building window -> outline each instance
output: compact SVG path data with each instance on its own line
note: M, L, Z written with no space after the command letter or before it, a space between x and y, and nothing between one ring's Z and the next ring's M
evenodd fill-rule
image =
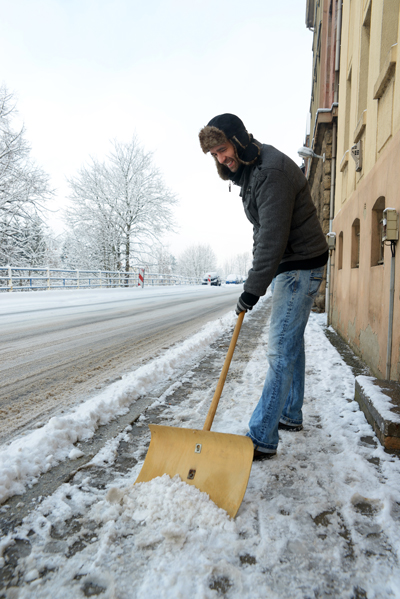
M351 251L351 268L359 268L360 250L360 221L358 218L353 221L352 228Z
M391 46L397 43L399 11L400 0L383 0L382 23L381 38L380 61L380 70L382 69L383 65Z
M352 70L350 69L346 84L345 112L344 136L345 144L345 150L348 150L352 144L350 137L350 111L351 105L352 83Z
M358 101L358 112L357 116L358 120L362 117L364 111L367 107L367 95L368 87L369 65L370 43L371 8L371 4L370 2L365 16L361 30L360 57Z
M340 232L339 236L338 249L338 269L340 270L342 269L343 261L343 232Z
M383 211L385 208L385 198L382 196L377 199L372 209L371 230L371 266L376 266L384 263L384 244L382 240L383 232Z

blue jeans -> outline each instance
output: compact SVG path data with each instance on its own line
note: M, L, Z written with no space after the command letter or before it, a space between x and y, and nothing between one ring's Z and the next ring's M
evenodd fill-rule
M324 266L310 270L297 270L281 273L272 281L272 308L267 353L269 365L261 397L250 419L248 435L256 447L267 452L275 452L279 442L278 429L279 421L291 425L302 425L302 410L304 395L305 365L304 334L313 302L322 281Z

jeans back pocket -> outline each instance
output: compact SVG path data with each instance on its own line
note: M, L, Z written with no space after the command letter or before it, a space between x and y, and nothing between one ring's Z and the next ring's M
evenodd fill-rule
M316 269L312 269L310 272L310 279L308 297L314 298L317 294L323 279L324 267L321 267Z

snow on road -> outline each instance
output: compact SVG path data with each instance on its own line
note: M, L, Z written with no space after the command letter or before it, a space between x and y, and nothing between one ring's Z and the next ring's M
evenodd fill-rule
M24 521L18 532L18 539L4 537L0 545L0 554L5 555L10 544L35 539L30 554L18 562L20 586L8 589L6 599L45 598L77 599L95 595L103 598L206 599L225 597L229 599L301 599L310 598L383 599L400 596L400 469L398 459L384 452L354 400L354 376L323 333L324 317L312 314L306 333L307 370L304 430L298 433L282 432L277 458L254 464L245 497L236 519L232 520L194 487L166 476L133 487L146 451L146 445L138 448L136 466L110 481L104 489L91 484L91 479L82 470L80 484L65 483L51 496L44 499ZM223 395L213 427L214 431L245 434L247 423L261 390L267 366L264 348L268 330L267 324L260 336L260 345L244 367L243 376L230 382L232 392ZM185 427L199 428L204 416L198 411L202 400L200 389L179 406L166 407L174 427L183 413ZM113 463L117 441L109 443L94 460L106 467ZM80 540L68 541L58 531L68 529L79 530ZM213 324L220 332L232 322L231 315ZM91 422L89 410L80 414L82 421ZM130 434L128 429L120 438L128 443ZM61 448L66 456L70 446Z
M143 288L136 287L108 289L83 289L70 291L66 290L39 291L32 293L0 293L0 314L8 317L7 322L19 325L28 322L32 324L32 316L38 319L42 316L47 319L50 312L57 314L68 309L69 315L78 315L88 308L93 311L99 311L102 307L106 309L110 306L115 309L119 309L122 303L131 304L133 300L137 306L141 308L149 304L159 301L165 303L169 300L179 300L178 296L196 299L207 294L213 296L217 292L232 291L226 286L220 288L208 286L176 285L177 286L155 287L147 286Z
M97 395L99 390L157 356L167 348L193 335L206 323L223 315L234 306L241 289L236 286L219 287L178 285L164 288L130 288L93 290L53 291L0 294L0 442L3 443L63 412L70 411L77 401Z

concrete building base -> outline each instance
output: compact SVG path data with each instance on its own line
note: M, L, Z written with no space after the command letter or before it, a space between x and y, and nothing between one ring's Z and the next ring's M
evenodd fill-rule
M382 411L380 402L374 401L375 394L370 392L360 383L361 377L357 377L355 384L355 398L382 445L388 450L400 450L400 384L393 381L381 380L370 377L373 387L376 387L388 400L387 404L388 408Z
M331 327L326 327L325 333L330 342L336 349L346 364L350 367L355 378L355 398L369 423L372 427L378 439L387 451L398 454L400 450L400 382L379 379L373 376L370 369L360 356L354 353L349 344ZM378 397L382 393L384 397Z

